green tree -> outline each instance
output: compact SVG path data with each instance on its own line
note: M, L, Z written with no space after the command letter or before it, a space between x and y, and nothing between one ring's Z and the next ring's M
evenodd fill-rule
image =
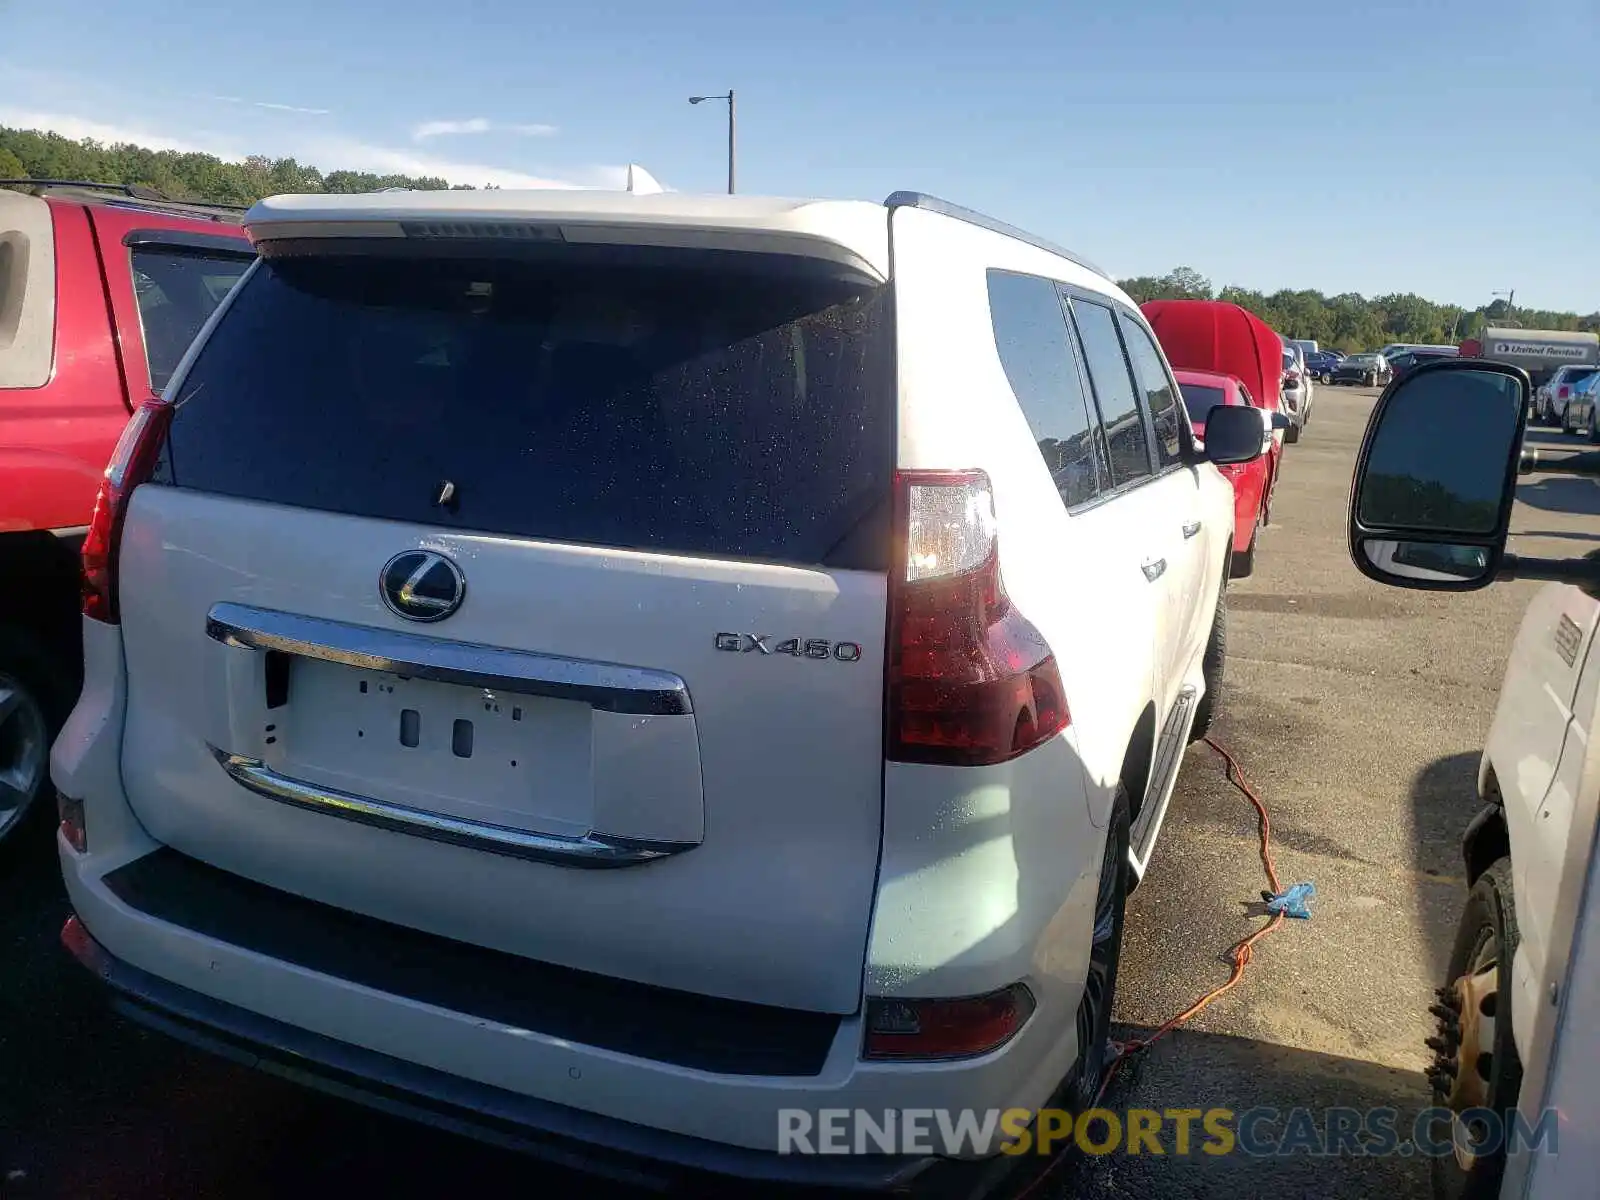
M27 178L28 174L24 164L10 149L0 144L0 179L10 179Z
M1121 282L1123 287L1138 303L1158 299L1211 299L1213 294L1211 281L1192 268L1179 266L1161 277L1140 277Z

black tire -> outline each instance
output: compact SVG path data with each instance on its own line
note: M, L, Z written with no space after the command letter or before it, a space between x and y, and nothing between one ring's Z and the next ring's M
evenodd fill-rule
M0 626L0 686L9 692L14 686L21 695L23 704L33 705L43 722L46 765L18 806L9 804L0 813L0 848L33 841L28 830L50 822L53 790L48 776L48 749L67 718L74 700L74 688L65 663L59 662L33 634L21 629ZM20 721L20 714L15 710L8 721L0 722L0 756L15 751L11 721Z
M1095 1106L1107 1063L1107 1050L1121 953L1128 891L1130 808L1126 787L1118 781L1108 822L1096 900L1089 969L1078 1011L1078 1054L1065 1085L1064 1106L1076 1114Z
M1219 704L1224 680L1226 657L1226 580L1219 592L1213 623L1202 659L1202 672L1205 684L1205 691L1198 704L1190 734L1190 742L1199 741L1210 733Z
M1513 1035L1511 1013L1513 985L1510 968L1520 937L1513 893L1510 858L1500 858L1485 870L1469 892L1449 961L1447 990L1463 977L1488 968L1486 964L1492 961L1497 981L1491 1013L1494 1023L1490 1067L1478 1073L1486 1088L1484 1106L1499 1113L1504 1131L1517 1105L1523 1071ZM1504 1138L1497 1152L1477 1157L1468 1169L1454 1153L1432 1159L1433 1190L1438 1200L1495 1200L1499 1195L1505 1164ZM1458 1061L1463 1057L1458 1046L1464 1021L1438 1016L1439 1036L1446 1048L1441 1057L1451 1050ZM1434 1106L1449 1107L1455 1074L1431 1069ZM1441 1128L1433 1130L1434 1139L1443 1140L1450 1132ZM1447 1010L1455 1004L1440 997ZM1456 1069L1468 1069L1463 1061Z
M1591 443L1600 443L1600 399L1591 404L1586 430L1587 440Z

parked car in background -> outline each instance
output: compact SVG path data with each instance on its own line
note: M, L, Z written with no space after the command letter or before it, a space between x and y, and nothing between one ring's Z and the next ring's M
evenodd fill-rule
M1282 394L1285 411L1292 424L1286 435L1286 440L1291 443L1297 443L1309 419L1311 400L1311 382L1302 358L1296 347L1285 345L1281 352Z
M1569 366L1555 368L1546 382L1536 389L1534 404L1534 420L1542 424L1559 426L1564 433L1578 428L1577 424L1569 419L1567 410L1575 388L1600 372L1600 367L1589 365Z
M1344 357L1342 353L1332 349L1319 351L1307 355L1307 368L1316 379L1324 383L1333 383L1333 371Z
M0 591L0 840L17 831L47 789L48 746L77 698L82 664L79 556L104 471L132 410L164 386L202 324L255 257L238 224L240 211L163 200L149 190L94 184L46 184L17 180L0 189L0 577L13 582ZM87 547L103 556L105 545Z
M1600 442L1600 413L1596 412L1597 402L1600 398L1600 369L1573 386L1573 391L1567 402L1567 419L1571 431L1585 435L1592 442Z
M1412 351L1447 351L1453 354L1459 353L1458 348L1452 345L1442 344L1390 343L1380 348L1375 352L1382 355L1387 359L1391 359L1396 355Z
M1288 339L1289 343L1299 348L1303 357L1308 358L1321 352L1319 343L1314 339Z
M1282 453L1281 445L1274 435L1274 414L1258 409L1262 413L1263 449L1262 456L1248 463L1234 464L1221 469L1233 484L1235 500L1234 536L1231 572L1232 577L1246 577L1253 573L1259 530L1270 523L1270 508ZM1232 375L1176 368L1174 372L1192 425L1202 441L1208 415L1219 406L1255 406L1243 381ZM1279 422L1287 421L1286 417L1278 415Z
M1333 382L1337 384L1350 384L1369 387L1387 383L1391 376L1389 364L1382 354L1368 352L1351 355L1342 360L1334 370Z
M739 196L492 190L273 197L244 217L260 257L222 306L164 400L140 405L103 484L86 562L83 622L89 683L53 752L72 953L156 1026L403 1112L663 1185L688 1167L757 1182L884 1190L1007 1164L935 1156L790 1155L783 1110L1090 1107L1104 1076L1127 889L1147 868L1187 744L1210 728L1221 681L1235 496L1217 466L1260 456L1259 414L1217 409L1199 446L1156 338L1126 292L1069 252L932 197L900 192L880 204ZM552 231L533 253L505 231ZM971 824L1003 795L1005 820Z
M1425 363L1458 356L1457 350L1452 349L1416 349L1404 351L1386 358L1393 379L1399 379L1418 366Z
M1310 408L1317 392L1317 378L1306 362L1306 350L1302 350L1299 342L1285 341L1285 346L1294 356L1294 370L1299 371L1302 389L1301 407L1304 412L1304 418L1301 422L1302 426L1310 423Z
M1285 440L1297 439L1299 431L1283 401L1282 339L1263 319L1234 303L1211 300L1154 300L1141 305L1173 366L1240 378L1252 403L1271 416L1276 413L1286 419L1275 423L1274 445L1280 450Z

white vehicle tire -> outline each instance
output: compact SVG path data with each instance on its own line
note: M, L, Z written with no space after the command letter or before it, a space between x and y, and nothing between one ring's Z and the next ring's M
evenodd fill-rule
M1449 979L1431 1010L1438 1020L1438 1035L1428 1041L1438 1057L1429 1071L1435 1107L1459 1113L1478 1107L1499 1113L1503 1129L1517 1105L1523 1072L1512 1029L1510 966L1520 940L1512 883L1511 861L1508 856L1492 863L1480 876L1468 894L1448 966ZM1460 1139L1451 1153L1432 1158L1433 1189L1437 1200L1491 1200L1498 1198L1505 1165L1504 1136L1499 1137L1494 1151L1476 1156L1470 1152L1472 1128L1454 1119L1449 1130L1435 1129L1433 1139L1442 1142L1448 1136Z

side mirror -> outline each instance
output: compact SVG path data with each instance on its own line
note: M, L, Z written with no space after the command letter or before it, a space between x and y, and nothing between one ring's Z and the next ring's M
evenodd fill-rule
M1218 405L1210 410L1205 420L1204 456L1206 460L1219 465L1250 462L1261 455L1263 447L1263 429L1259 410L1251 406L1235 405Z
M1289 429L1293 423L1281 412L1275 411L1270 414L1270 426L1273 431L1281 431Z
M1388 387L1373 411L1357 461L1349 517L1349 551L1357 567L1370 578L1396 586L1436 590L1472 590L1489 584L1499 571L1509 527L1530 389L1528 376L1518 368L1493 362L1452 359L1418 366Z

